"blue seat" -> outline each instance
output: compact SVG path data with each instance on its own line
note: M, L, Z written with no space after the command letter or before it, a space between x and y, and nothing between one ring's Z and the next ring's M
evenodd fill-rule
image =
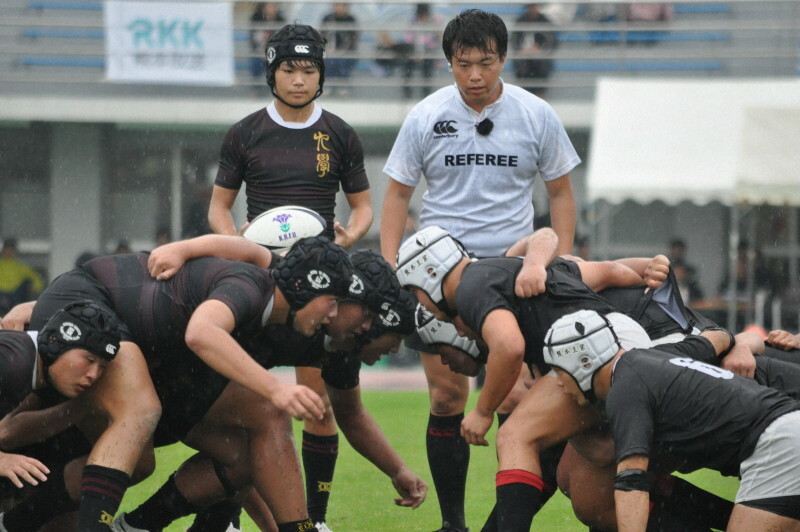
M73 10L94 10L99 11L103 9L103 5L102 2L82 1L70 1L48 0L32 0L28 2L27 7L31 9L50 9Z

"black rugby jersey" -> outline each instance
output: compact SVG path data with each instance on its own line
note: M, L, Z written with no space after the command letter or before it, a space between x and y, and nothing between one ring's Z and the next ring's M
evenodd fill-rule
M324 217L328 225L326 235L333 238L334 209L336 197L340 184L345 193L357 193L369 189L361 142L354 130L338 116L323 110L318 121L308 127L300 129L287 128L275 122L265 108L246 117L228 130L221 148L219 167L215 182L216 186L238 190L245 182L247 202L248 221L270 208L290 204L297 204L314 210Z
M656 452L666 453L686 461L680 470L689 471L704 467L714 469L728 475L738 475L739 464L751 455L760 435L769 424L782 415L800 409L800 403L772 389L760 385L753 380L737 376L730 372L689 358L670 356L656 349L636 349L625 353L616 363L610 392L605 401L606 411L613 432L617 461L636 454L650 455Z
M268 369L276 366L307 367L321 368L323 381L337 389L352 389L359 385L361 362L356 354L340 351L327 351L324 346L325 335L321 332L311 337L304 336L289 326L270 324L245 347L255 360Z
M0 417L4 416L10 412L29 394L33 391L33 377L37 353L35 344L31 337L25 332L1 330L0 335Z
M456 293L456 305L459 315L467 326L479 334L487 315L495 309L506 309L514 313L525 340L525 362L538 366L541 371L546 372L550 370L544 362L542 351L547 330L558 319L564 315L584 309L594 310L603 315L620 310L593 291L577 277L569 272L569 264L575 264L557 257L546 267L547 275L545 292L530 298L518 298L514 292L514 283L522 265L522 258L512 257L479 260L468 265L463 271L462 278Z

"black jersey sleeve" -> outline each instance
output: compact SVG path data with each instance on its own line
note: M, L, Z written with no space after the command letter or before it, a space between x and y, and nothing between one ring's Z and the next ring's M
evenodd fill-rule
M263 319L264 311L274 289L271 283L271 272L265 272L255 267L251 268L241 268L237 265L228 269L216 280L205 299L210 300L218 300L225 304L232 311L237 327L248 322L252 323ZM251 266L245 264L239 266Z
M220 150L219 164L217 173L214 184L223 188L235 190L240 189L243 181L244 172L243 163L245 159L244 149L245 150L244 142L239 133L238 124L229 128L223 140Z
M613 436L617 463L632 455L642 455L649 456L653 440L655 419L655 406L647 387L640 376L630 365L626 364L626 357L636 357L636 349L628 352L619 359L615 368L613 385L606 400L606 411Z
M514 301L513 285L515 277L508 270L493 267L490 262L497 259L486 259L471 264L465 269L456 293L456 306L458 310L458 314L468 327L480 335L484 321L490 312L497 309L507 309L517 315L517 310Z
M340 180L343 191L348 194L352 194L362 192L369 189L370 186L365 168L363 146L356 132L350 126L346 126L346 143L344 156L342 162L342 174Z
M659 344L657 349L673 355L690 358L712 365L719 365L719 360L715 349L712 343L705 337L693 335L688 335L683 340L673 343Z
M354 354L342 352L336 352L331 354L322 362L322 377L324 381L332 387L345 390L354 388L358 386L360 381L360 376L361 360Z

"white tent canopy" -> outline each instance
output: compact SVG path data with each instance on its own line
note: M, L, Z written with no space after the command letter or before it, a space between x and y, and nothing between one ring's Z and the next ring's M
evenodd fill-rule
M598 85L587 180L587 194L590 201L603 200L616 205L630 199L644 205L658 200L672 205L686 201L701 205L714 201L731 206L731 232L728 236L729 277L734 278L736 271L736 250L740 241L739 226L739 204L800 205L800 80L755 81L751 80L689 81L603 79ZM728 295L728 327L734 329L736 308L734 287ZM605 245L609 244L609 216L602 217L600 233L605 236ZM790 275L798 273L797 260L790 263ZM752 270L748 286L749 300L753 295Z
M800 205L800 80L753 81L748 80L699 81L638 80L603 79L598 84L587 181L589 201L601 199L614 203L630 200L646 203L657 200L672 204L687 201L703 204L714 200L728 205L743 202Z

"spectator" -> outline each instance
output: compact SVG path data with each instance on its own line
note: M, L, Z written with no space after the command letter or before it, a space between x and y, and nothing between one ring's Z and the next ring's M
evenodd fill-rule
M404 40L412 54L406 61L403 75L405 80L403 92L405 98L413 98L413 88L410 82L415 70L420 69L424 80L432 78L437 60L424 57L437 51L441 45L441 40L439 31L440 21L431 15L430 5L426 3L417 3L412 24L414 30L406 33ZM423 98L433 91L430 86L422 86Z
M114 252L114 254L126 254L133 253L129 243L126 239L120 239Z
M550 77L553 67L553 60L549 57L557 45L556 31L542 31L521 29L513 34L513 48L517 53L517 57L514 61L515 73L521 86L540 97L545 98L547 87L537 85L529 86L525 80L532 79L545 81ZM540 12L539 4L532 3L527 5L524 13L515 21L521 25L550 23L549 19Z
M673 6L669 3L645 3L635 2L628 5L626 17L628 22L639 23L639 22L648 23L663 21L663 22L670 21L673 15ZM630 44L643 44L652 46L657 42L663 34L663 32L650 30L651 31L630 31L627 35L627 42Z
M356 63L356 58L352 57L357 48L359 35L356 29L356 18L349 11L349 4L344 2L334 3L334 9L322 19L321 30L323 36L334 46L329 46L327 50L326 67L326 73L329 78L339 78L348 80ZM340 87L336 91L340 95L346 95L350 90L346 87Z
M256 55L251 60L251 73L254 78L264 75L265 71L263 56L266 44L271 35L275 33L276 29L257 29L263 26L280 26L285 20L280 8L280 4L275 2L258 2L251 18L251 24L253 28L250 33L250 37L251 51Z
M155 246L157 247L168 243L172 241L169 228L163 226L158 228L155 234Z
M18 257L18 240L13 237L5 237L3 241L2 249L0 253L0 315L4 314L17 304L34 299L44 287L43 279L34 269L20 261Z
M610 3L591 3L586 5L586 17L590 22L613 23L615 24L620 20L619 13L621 5ZM619 31L600 31L594 30L589 32L591 41L593 45L608 44L618 44L620 39L620 35Z

